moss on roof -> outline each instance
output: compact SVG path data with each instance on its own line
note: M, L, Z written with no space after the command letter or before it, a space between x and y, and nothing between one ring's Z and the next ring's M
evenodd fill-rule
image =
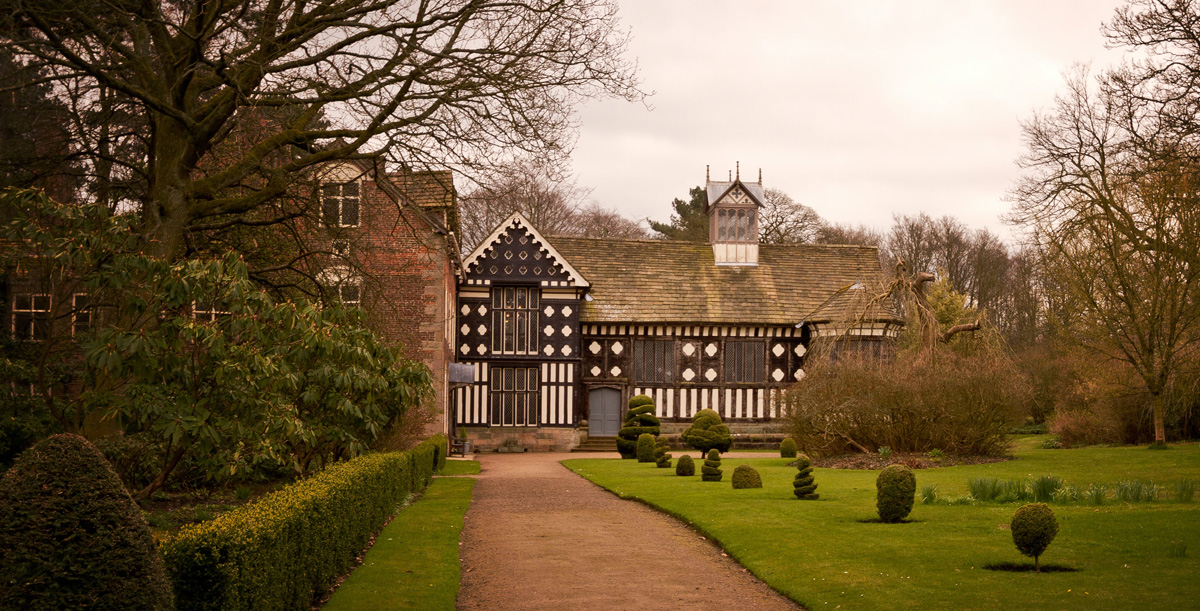
M828 321L835 317L829 306L834 295L855 283L876 284L881 273L876 247L828 245L761 245L758 266L716 266L711 245L706 243L654 240L619 240L557 236L547 239L591 284L592 301L584 303L581 320L588 323L715 323L794 324L818 314Z

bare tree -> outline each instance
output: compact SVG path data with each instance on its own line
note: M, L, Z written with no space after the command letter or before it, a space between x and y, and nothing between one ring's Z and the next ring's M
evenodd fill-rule
M472 250L495 229L497 225L514 213L519 212L529 219L537 229L545 235L570 233L576 218L591 190L579 187L575 182L561 175L555 167L527 160L502 169L487 183L476 187L460 198L460 211L463 249L468 252Z
M0 43L44 77L74 108L72 143L90 165L95 192L116 178L130 187L124 197L141 212L141 230L151 251L172 259L186 254L186 236L201 226L247 221L247 214L284 195L297 180L329 161L381 156L397 168L449 167L477 173L519 154L551 160L562 159L574 143L576 103L591 96L641 100L633 65L623 58L628 36L618 29L615 0L329 0L315 3L302 0L166 0L138 3L66 3L31 0L0 0ZM221 147L254 113L275 113L267 128L248 148Z
M797 243L812 243L816 241L818 233L823 225L823 220L813 209L796 201L782 190L771 188L764 191L765 202L759 217L760 242L770 244Z
M1050 112L1033 116L1023 127L1028 152L1020 161L1028 173L1014 191L1014 220L1025 226L1043 261L1047 277L1054 281L1075 314L1071 337L1092 351L1133 367L1151 400L1156 443L1165 443L1164 411L1167 391L1200 338L1200 152L1183 132L1164 127L1177 119L1173 112L1161 113L1165 105L1137 92L1154 93L1159 82L1152 78L1133 89L1122 89L1124 76L1104 75L1096 89L1088 72L1081 69L1067 79L1067 88ZM1200 17L1191 9L1191 24L1200 24ZM1165 2L1152 5L1167 9Z
M624 217L615 210L606 208L594 201L579 209L573 224L571 235L578 235L583 237L623 239L650 239L649 232L638 221Z

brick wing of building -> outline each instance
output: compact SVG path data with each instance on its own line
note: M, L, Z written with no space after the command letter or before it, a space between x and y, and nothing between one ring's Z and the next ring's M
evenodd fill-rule
M737 180L707 183L710 243L544 236L520 213L508 218L464 260L458 299L457 359L474 367L474 383L453 392L453 415L459 434L471 438L478 448L570 449L580 442L580 422L588 421L587 435L600 438L617 435L628 399L638 393L652 396L665 433L682 430L699 409L716 409L737 434L778 432L782 428L780 392L802 378L811 340L824 334L849 332L858 349L879 347L897 334L901 323L892 312L879 308L848 326L846 315L852 291L881 276L877 249L859 246L758 244L757 218L764 198L761 184Z

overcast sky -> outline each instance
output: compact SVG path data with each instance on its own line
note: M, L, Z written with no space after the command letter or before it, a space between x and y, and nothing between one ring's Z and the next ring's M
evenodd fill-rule
M592 102L583 109L581 132L572 162L579 186L593 188L593 198L632 217L668 221L671 200L704 181L706 164L711 165L713 179L724 179L740 160L743 178L756 180L761 166L764 186L780 188L830 221L887 228L893 213L953 214L973 227L987 227L1009 240L1011 233L997 218L1009 208L1003 197L1020 173L1014 162L1022 152L1019 122L1052 103L1063 82L1062 73L1078 61L1100 67L1120 61L1120 52L1106 50L1100 29L1120 0L852 1L621 0L622 21L632 30L631 56L637 59L653 109L622 102Z

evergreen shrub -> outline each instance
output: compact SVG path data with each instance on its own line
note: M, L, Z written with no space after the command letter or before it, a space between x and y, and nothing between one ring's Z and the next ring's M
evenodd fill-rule
M369 454L331 466L313 476L200 524L186 527L160 547L174 586L179 611L229 611L310 609L313 599L322 595L355 560L370 539L408 496L423 489L432 479L435 464L444 467L447 438L439 434L408 451Z
M692 425L685 430L682 435L684 442L703 453L713 449L723 452L728 452L732 444L732 438L729 428L723 424L720 416L716 411L709 409L702 409L695 414Z
M715 448L709 450L705 460L701 468L701 477L702 481L712 481L714 482L722 480L723 472L720 468L721 461L719 452Z
M754 468L747 464L743 464L735 468L731 478L732 486L735 489L761 488L763 487L760 475Z
M672 455L666 451L669 449L667 439L661 436L657 438L655 449L655 459L656 467L661 468L669 468L671 464Z
M795 440L790 437L786 437L780 444L780 454L782 458L795 458L798 452Z
M173 609L171 587L150 531L141 511L101 452L81 436L55 434L23 452L0 481L0 577L0 609L56 610L61 609L133 609L164 610Z
M1040 571L1040 556L1054 539L1058 531L1058 522L1051 508L1044 503L1034 503L1025 505L1019 508L1012 519L1010 527L1014 543L1022 554L1035 558L1035 570Z
M901 521L911 512L915 499L916 483L914 474L908 467L901 465L891 465L881 471L877 479L877 508L881 521L888 523L895 523Z
M676 468L676 475L681 476L693 476L695 473L695 468L693 459L689 455L684 455L677 461Z
M623 426L618 432L617 443L618 451L623 459L637 458L638 438L643 434L659 435L661 422L654 413L655 409L653 399L645 395L637 395L630 399Z
M817 500L820 496L814 492L817 486L814 482L812 463L809 457L804 454L797 455L797 463L798 471L793 483L795 496L801 500Z
M655 436L649 433L644 433L638 436L636 449L637 459L638 463L648 463L655 462L655 458L656 440Z

